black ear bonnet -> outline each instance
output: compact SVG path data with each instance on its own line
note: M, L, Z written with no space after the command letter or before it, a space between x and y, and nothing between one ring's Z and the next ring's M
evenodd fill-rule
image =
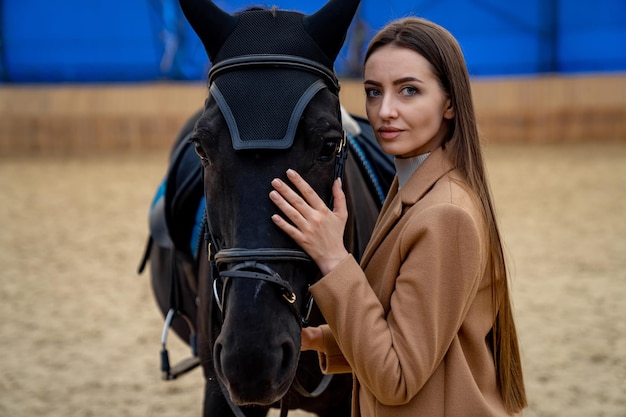
M228 125L234 149L288 149L294 141L297 126L307 105L320 90L328 89L338 96L339 86L332 65L345 39L345 33L360 1L332 0L318 12L312 15L272 9L264 10L255 9L233 15L223 12L211 2L204 0L181 0L181 6L192 26L201 39L213 65L209 74L210 95L217 103ZM340 118L339 107L336 116Z

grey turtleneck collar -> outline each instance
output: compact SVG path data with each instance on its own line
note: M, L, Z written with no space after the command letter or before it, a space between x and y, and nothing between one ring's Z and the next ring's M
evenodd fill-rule
M394 163L399 182L399 188L401 188L405 185L408 180L430 154L430 152L428 153L409 158L402 158L394 157Z

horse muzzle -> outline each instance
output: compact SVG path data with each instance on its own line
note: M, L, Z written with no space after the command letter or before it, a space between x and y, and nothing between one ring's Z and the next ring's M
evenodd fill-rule
M218 251L214 256L213 279L213 294L216 304L222 315L222 325L220 333L215 342L213 353L215 369L219 381L228 392L231 399L236 405L270 405L281 399L289 389L294 379L299 358L300 328L308 319L311 302L302 303L291 284L268 265L277 263L312 262L309 256L300 250L267 248L255 249L232 248ZM244 293L239 292L244 287Z

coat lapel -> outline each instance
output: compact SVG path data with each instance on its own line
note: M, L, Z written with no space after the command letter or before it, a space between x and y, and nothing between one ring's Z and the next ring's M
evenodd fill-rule
M367 245L362 256L361 265L364 266L368 263L372 254L382 241L387 233L399 218L402 212L402 205L401 200L398 194L398 179L396 176L393 181L385 201L371 235L370 240Z
M434 185L440 178L453 169L452 164L449 159L446 151L441 147L433 151L429 156L401 189L398 191L398 181L397 177L394 179L386 200L375 225L369 242L362 257L361 266L365 268L372 256L389 232L401 217L405 206L412 206L424 196Z

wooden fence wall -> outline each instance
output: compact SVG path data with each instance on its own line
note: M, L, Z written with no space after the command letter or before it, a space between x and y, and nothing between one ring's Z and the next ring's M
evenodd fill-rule
M169 149L179 129L189 116L202 107L206 94L206 85L202 83L146 83L142 84L88 85L0 85L0 156L34 153L81 153L85 152L156 149ZM518 79L474 79L472 87L481 134L487 143L518 142L626 141L626 74L611 74L598 76L538 77ZM341 101L347 109L357 114L364 115L364 98L360 81L342 80Z

